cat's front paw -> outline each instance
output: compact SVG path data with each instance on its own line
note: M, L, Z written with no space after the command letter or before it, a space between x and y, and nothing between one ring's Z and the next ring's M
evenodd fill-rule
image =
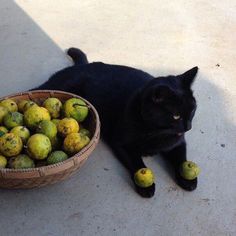
M179 186L188 191L192 191L196 189L197 187L197 178L196 178L192 180L187 180L182 177L179 172L180 171L176 171L176 181Z
M139 194L143 197L146 198L150 198L154 195L155 191L155 183L154 183L149 187L144 187L146 188L141 187L136 184L135 185L136 190L138 194Z

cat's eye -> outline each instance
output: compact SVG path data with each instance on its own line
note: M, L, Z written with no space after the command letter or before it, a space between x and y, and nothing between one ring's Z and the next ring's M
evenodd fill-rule
M175 120L179 120L180 119L180 115L174 115L173 118Z

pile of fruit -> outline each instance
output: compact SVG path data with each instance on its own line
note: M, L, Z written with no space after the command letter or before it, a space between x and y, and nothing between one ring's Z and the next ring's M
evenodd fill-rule
M57 98L47 98L41 106L30 100L22 100L17 103L11 99L7 99L0 101L0 168L6 168L20 169L31 168L53 164L63 161L78 152L90 142L90 132L82 126L81 122L85 120L88 114L88 108L85 102L78 98L72 98L65 101L64 104Z

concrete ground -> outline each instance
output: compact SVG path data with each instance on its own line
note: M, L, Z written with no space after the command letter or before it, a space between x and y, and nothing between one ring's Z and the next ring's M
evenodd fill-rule
M194 120L192 131L187 134L188 146L188 158L198 163L202 169L197 190L191 193L183 191L173 181L159 157L147 157L144 162L155 171L157 182L155 196L151 199L144 199L135 193L127 172L114 157L106 145L101 142L82 169L70 179L55 185L33 190L0 190L0 235L5 236L17 235L22 236L28 235L37 236L51 235L59 236L92 235L171 236L194 235L209 236L236 235L236 190L235 185L236 163L235 159L236 149L236 78L236 52L235 48L236 36L236 6L234 0L196 1L183 0L171 1L151 0L147 1L135 0L122 0L118 1L106 0L67 1L59 0L55 1L1 0L0 9L0 91L1 97L10 93L26 90L43 82L54 72L71 64L63 50L75 45L86 52L90 61L101 61L109 63L123 64L139 68L155 75L179 74L196 65L200 68L194 88L199 107Z

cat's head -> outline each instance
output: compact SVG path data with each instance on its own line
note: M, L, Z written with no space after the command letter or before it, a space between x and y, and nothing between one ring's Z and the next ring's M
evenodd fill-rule
M185 132L191 129L193 116L194 116L197 105L191 89L191 86L198 71L198 67L195 67L180 75L174 76L160 77L152 80L143 90L141 96L141 115L143 120L147 126L155 128L156 127L162 132L166 134L176 135L181 136Z

